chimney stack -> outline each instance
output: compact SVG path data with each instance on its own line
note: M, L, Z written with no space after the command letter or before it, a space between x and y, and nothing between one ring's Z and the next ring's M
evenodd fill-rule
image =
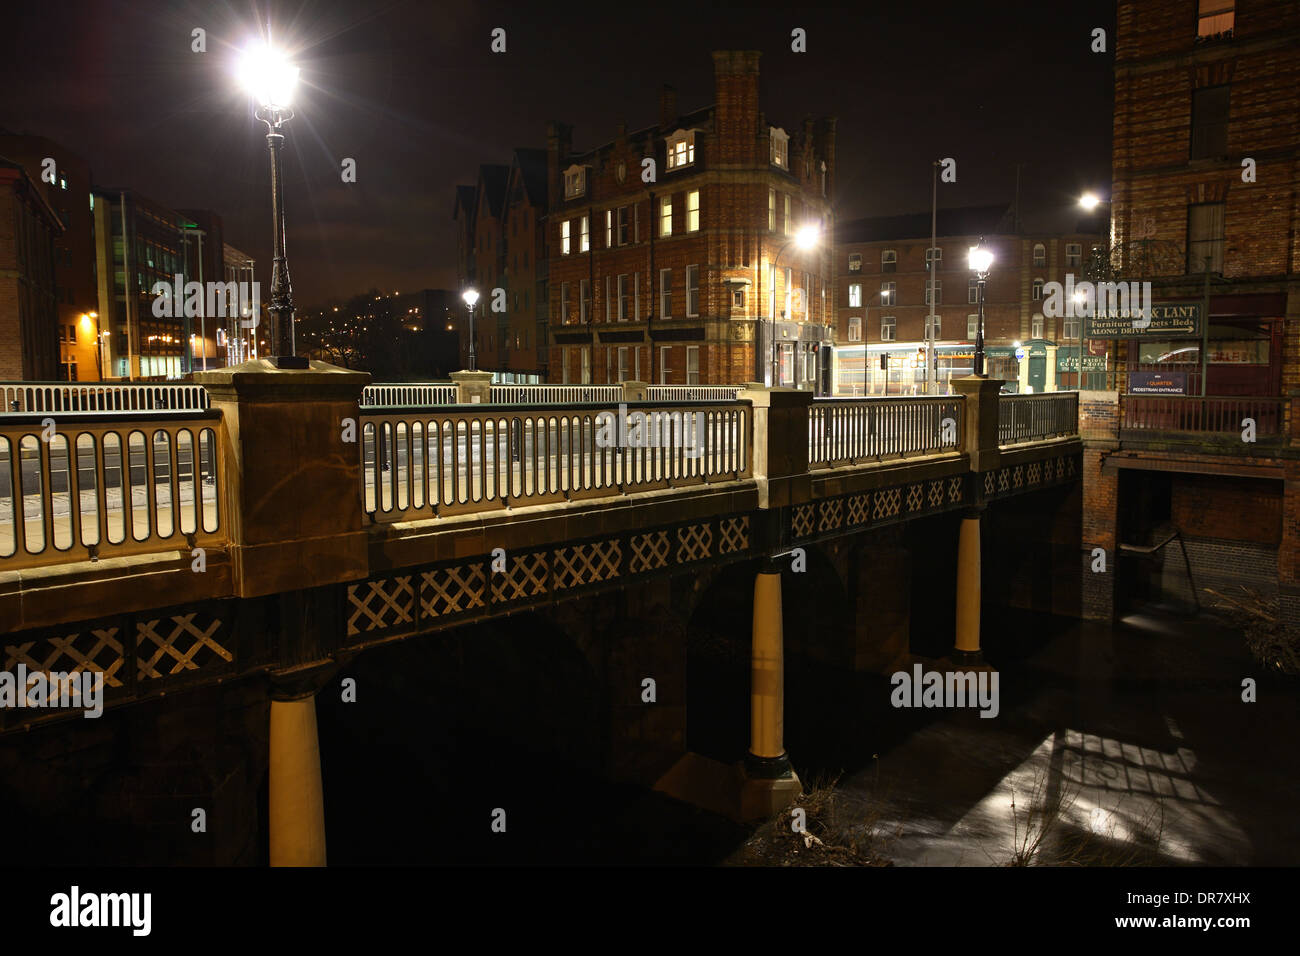
M675 127L676 121L679 117L676 91L674 87L665 84L662 88L660 94L659 127L661 131L666 132Z
M725 164L751 164L758 161L759 122L759 51L713 51L715 70L715 133L723 144L721 157L715 157Z

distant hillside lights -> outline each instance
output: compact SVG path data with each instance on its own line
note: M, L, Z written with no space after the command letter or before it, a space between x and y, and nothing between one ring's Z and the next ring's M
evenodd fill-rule
M183 274L176 274L172 284L156 282L150 292L157 297L152 306L152 314L159 318L199 317L240 318L240 327L247 329L256 328L260 321L260 282L184 282Z
M1148 282L1132 282L1126 283L1082 281L1076 284L1072 274L1067 274L1065 284L1053 281L1046 283L1043 288L1045 295L1043 315L1050 318L1074 317L1089 317L1132 318L1133 328L1147 328L1151 323L1152 284Z

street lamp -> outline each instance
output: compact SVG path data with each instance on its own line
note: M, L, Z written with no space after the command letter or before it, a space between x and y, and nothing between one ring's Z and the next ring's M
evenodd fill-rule
M309 367L306 357L297 357L294 349L292 292L286 257L282 173L280 153L284 140L281 126L294 116L290 106L299 72L283 55L266 43L256 43L245 50L240 66L240 77L244 86L259 105L254 115L267 125L267 141L271 159L271 181L273 224L273 264L271 296L269 310L271 317L271 340L274 351L273 362L277 368L305 369Z
M479 298L479 294L475 289L471 288L464 291L462 296L469 309L469 342L468 355L470 372L476 370L475 336L474 321L474 307Z
M770 278L771 292L770 309L772 316L769 320L769 362L772 386L778 385L779 380L777 369L777 355L775 339L775 278L781 256L792 243L801 251L807 251L816 247L820 240L820 228L815 224L809 224L799 228L794 236L784 242L779 248L770 268Z
M974 358L973 374L977 377L985 377L984 318L985 286L989 271L994 258L991 250L978 244L970 248L968 259L969 267L976 274L978 293L978 322Z

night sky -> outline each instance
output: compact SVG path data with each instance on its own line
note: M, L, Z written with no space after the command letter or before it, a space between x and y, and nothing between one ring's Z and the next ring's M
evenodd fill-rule
M454 185L474 183L479 163L508 163L513 146L544 147L548 119L572 123L577 150L608 142L622 120L631 130L657 123L659 86L674 84L683 113L713 101L711 49L762 49L762 94L769 121L793 130L807 113L838 115L838 217L888 215L929 209L932 159L957 157L958 183L941 186L940 205L957 206L1011 200L1017 162L1023 163L1022 202L1031 208L1068 210L1083 189L1108 190L1113 51L1097 55L1088 49L1095 26L1114 36L1112 0L964 3L867 1L842 9L804 3L710 9L704 4L612 2L586 10L572 3L288 2L276 4L58 0L7 7L0 127L51 137L85 157L97 184L132 188L174 208L211 208L223 217L227 241L257 258L260 280L270 282L269 174L263 127L234 79L235 52L271 18L274 40L292 50L303 73L285 150L288 254L298 307L373 287L396 290L455 286ZM507 31L507 53L490 53L490 32L498 25ZM790 52L790 32L797 26L807 30L808 53ZM357 183L341 183L340 161L357 159ZM207 30L207 53L191 53L191 30Z

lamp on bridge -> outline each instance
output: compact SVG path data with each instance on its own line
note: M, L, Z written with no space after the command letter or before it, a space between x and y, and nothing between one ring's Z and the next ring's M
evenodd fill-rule
M991 250L982 246L982 238L981 243L971 247L968 256L969 268L976 273L978 293L978 322L974 356L973 374L977 377L985 377L984 317L985 285L994 258Z
M474 307L479 298L479 294L474 288L464 290L462 296L469 309L469 333L468 366L470 371L476 371L475 333L474 324Z
M293 321L294 310L285 247L285 220L283 206L282 168L280 154L284 139L281 127L294 116L290 106L300 70L267 42L258 41L245 49L239 69L241 83L258 104L254 115L267 125L267 141L271 159L271 181L273 224L273 267L270 305L272 360L277 368L308 369L307 359L295 355Z

